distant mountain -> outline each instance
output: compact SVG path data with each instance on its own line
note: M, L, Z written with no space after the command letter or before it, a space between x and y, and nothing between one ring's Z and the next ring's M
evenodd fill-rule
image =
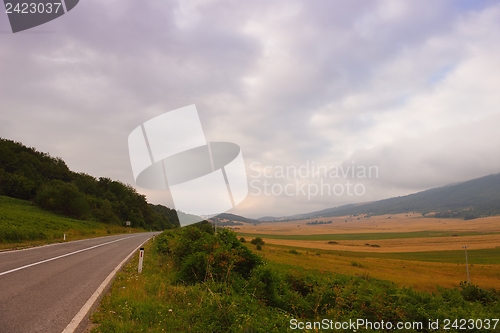
M463 182L427 190L413 194L386 199L374 202L359 204L352 204L326 209L305 214L300 214L287 217L287 219L298 219L365 214L376 215L393 214L409 212L416 212L424 214L433 213L435 217L457 217L467 219L471 219L484 216L500 215L500 173Z
M269 216L263 216L265 217L261 217L256 220L263 221L277 221L281 218L277 217Z
M226 219L230 221L239 222L250 223L254 224L256 223L260 223L260 221L255 219L252 219L237 215L228 213L223 213L216 216L220 219Z

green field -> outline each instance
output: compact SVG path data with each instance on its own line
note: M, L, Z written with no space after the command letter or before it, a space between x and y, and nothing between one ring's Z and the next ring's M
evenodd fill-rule
M120 226L113 225L90 221L83 221L65 217L39 209L28 201L11 198L10 197L0 196L0 249L12 248L26 246L43 244L63 241L63 235L66 234L67 240L71 240L101 236L119 233L137 232L141 230L127 228Z
M465 232L443 231L419 231L417 232L387 233L362 233L340 234L321 234L299 235L286 235L268 234L246 233L238 233L238 235L247 238L253 238L258 237L272 239L297 240L374 240L397 239L418 238L441 237L453 237L468 236L483 235L486 233L476 232ZM487 233L490 234L499 234L497 233Z

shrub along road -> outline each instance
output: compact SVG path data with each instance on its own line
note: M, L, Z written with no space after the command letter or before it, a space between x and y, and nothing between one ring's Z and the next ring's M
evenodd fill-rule
M18 251L0 252L0 331L5 333L62 332L106 278L131 252L156 233L141 233L97 238L58 244Z

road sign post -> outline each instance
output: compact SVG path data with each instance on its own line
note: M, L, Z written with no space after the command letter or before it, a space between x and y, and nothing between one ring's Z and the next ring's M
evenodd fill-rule
M141 247L139 253L139 260L138 269L138 273L141 273L142 271L143 262L144 254L144 249L145 248Z

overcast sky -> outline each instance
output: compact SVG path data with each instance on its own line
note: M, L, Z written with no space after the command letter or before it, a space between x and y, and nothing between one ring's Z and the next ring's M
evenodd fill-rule
M82 0L71 12L52 22L12 35L6 14L0 12L0 137L18 141L64 159L71 169L98 177L109 177L135 186L127 148L127 135L140 124L162 113L192 104L196 105L208 141L226 141L238 144L242 150L251 185L249 197L232 212L250 217L291 215L352 203L387 198L500 172L500 4L495 1L248 1ZM323 178L310 175L304 178L275 174L282 167L299 167L314 163L317 167L377 167L378 177ZM363 185L363 195L304 195L296 186L326 183L338 190L348 181ZM136 187L151 202L172 205L169 195ZM289 195L257 195L257 188L264 192L263 181L275 186L275 193L289 184ZM266 167L268 178L259 173Z

